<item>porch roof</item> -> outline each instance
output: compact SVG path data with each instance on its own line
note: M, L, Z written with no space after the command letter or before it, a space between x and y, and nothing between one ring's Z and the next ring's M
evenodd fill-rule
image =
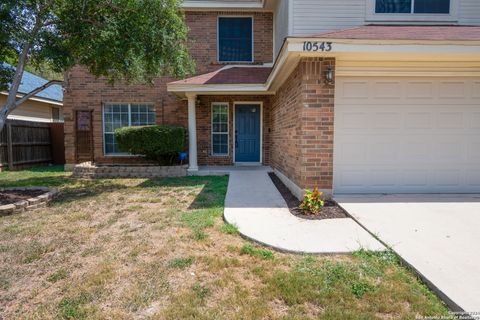
M173 85L177 84L182 85L206 85L210 84L217 85L225 84L229 85L254 84L264 84L266 81L271 71L272 67L228 67L220 69L216 71L173 82L169 83Z
M415 40L438 41L480 41L480 27L476 26L425 26L375 25L368 25L358 27L313 35L311 38L334 39L383 40Z
M263 65L255 66L237 66L227 66L216 71L173 82L167 83L168 91L183 95L187 92L196 92L200 94L229 94L233 93L242 94L269 94L265 89L265 84L272 70L272 67Z

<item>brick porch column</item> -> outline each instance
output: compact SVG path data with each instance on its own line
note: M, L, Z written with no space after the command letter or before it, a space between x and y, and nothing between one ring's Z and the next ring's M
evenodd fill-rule
M196 122L196 102L197 94L193 93L186 94L188 101L188 126L189 148L189 165L188 172L198 172L197 151L197 145Z

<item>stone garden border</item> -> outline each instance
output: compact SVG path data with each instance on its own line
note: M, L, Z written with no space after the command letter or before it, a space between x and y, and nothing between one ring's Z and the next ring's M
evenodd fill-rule
M17 187L13 188L0 188L0 192L9 191L17 191L36 190L43 191L46 192L36 197L31 198L26 200L22 200L14 203L0 206L0 216L4 216L12 214L19 213L26 211L30 211L38 208L45 207L49 201L53 199L58 193L58 189L53 189L46 187Z
M163 166L147 165L96 165L89 163L77 164L73 170L72 177L83 179L104 179L127 178L147 178L170 177L180 177L187 176L188 165Z

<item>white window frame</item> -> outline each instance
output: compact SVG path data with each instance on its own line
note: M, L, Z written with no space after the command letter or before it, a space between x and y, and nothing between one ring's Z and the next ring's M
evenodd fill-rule
M211 138L211 154L212 156L221 157L229 156L230 152L230 112L229 103L227 102L213 102L211 105L211 116L210 114L211 122L211 128L210 132ZM213 111L216 106L222 106L227 107L227 133L226 131L227 139L227 152L225 153L214 153L213 140L214 133L215 134L220 134L225 135L225 133L223 132L214 132L213 129L213 115L214 115Z
M109 102L107 103L103 103L102 106L102 132L103 148L103 152L104 156L108 157L113 156L111 157L120 156L129 156L134 157L137 155L133 155L129 153L124 152L108 153L106 151L106 146L105 135L106 133L111 134L110 132L106 132L105 125L105 107L108 105L113 105L117 104L122 105L128 105L128 127L131 127L131 105L133 104L144 105L148 105L153 107L153 110L156 116L156 111L154 103L148 102L129 102L131 103L123 102Z
M233 63L231 64L238 63L252 63L255 61L254 52L254 16L252 15L220 15L218 16L217 17L217 60L219 63L226 64ZM224 61L220 60L220 49L219 44L220 46L219 26L219 22L220 18L250 18L252 26L251 30L252 34L251 37L252 41L252 45L251 60L249 61Z
M414 0L412 0L412 6L411 13L376 13L376 0L366 0L366 21L373 22L432 22L454 22L458 21L459 4L459 0L450 0L450 14L418 14L413 12L414 4Z

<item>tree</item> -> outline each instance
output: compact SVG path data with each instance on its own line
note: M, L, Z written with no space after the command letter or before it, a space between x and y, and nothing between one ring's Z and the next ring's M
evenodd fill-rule
M188 53L187 42L187 28L179 8L180 0L0 0L0 90L8 90L7 102L0 108L0 132L3 127L7 117L12 111L34 95L54 84L64 85L64 80L52 80L17 99L17 96L23 73L27 64L42 66L48 65L53 72L62 73L77 64L87 67L90 73L98 77L103 77L112 82L118 80L151 83L154 78L161 76L183 77L193 71L193 62ZM1 61L16 61L16 68L10 68Z

